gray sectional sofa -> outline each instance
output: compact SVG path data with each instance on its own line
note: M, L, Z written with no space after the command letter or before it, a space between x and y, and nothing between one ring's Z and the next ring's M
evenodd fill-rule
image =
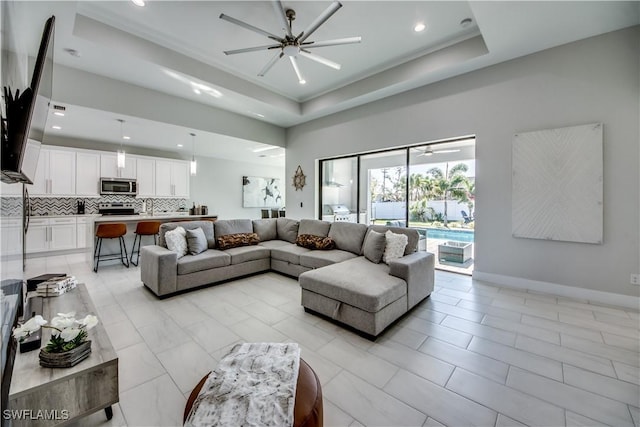
M270 270L298 278L302 291L302 304L307 311L323 315L350 326L371 337L377 336L389 325L429 295L434 288L434 254L417 250L419 235L415 229L337 222L332 223L316 220L304 219L299 221L286 218L273 219L247 220L190 221L166 223L161 225L158 245L144 246L141 251L141 277L143 284L158 296L162 297L197 287ZM382 234L388 230L408 237L408 243L402 257L388 262L373 263L363 255L365 241L372 230ZM202 228L206 237L208 249L196 255L187 255L180 258L166 247L165 234L178 226L188 229ZM219 250L216 238L237 233L257 233L259 244ZM296 245L297 236L305 234L332 238L336 249L324 250L313 250Z

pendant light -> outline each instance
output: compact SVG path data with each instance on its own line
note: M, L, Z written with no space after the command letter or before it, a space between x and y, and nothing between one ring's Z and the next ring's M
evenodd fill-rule
M190 172L191 176L195 176L197 173L197 163L195 159L195 133L190 133L190 134L192 138L192 159L190 163Z
M120 169L124 169L125 167L125 152L123 148L123 141L125 137L123 133L123 126L124 120L122 119L117 119L118 122L120 122L121 145L120 149L117 152L117 168Z

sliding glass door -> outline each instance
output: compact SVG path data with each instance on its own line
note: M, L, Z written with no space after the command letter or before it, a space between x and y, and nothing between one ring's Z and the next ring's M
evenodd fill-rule
M320 161L320 211L318 217L326 221L344 221L416 228L420 234L419 250L426 250L435 254L437 268L470 274L473 270L475 211L475 137L455 139Z

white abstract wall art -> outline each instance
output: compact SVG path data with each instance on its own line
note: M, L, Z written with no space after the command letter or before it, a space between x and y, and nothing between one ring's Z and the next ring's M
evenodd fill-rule
M514 237L598 244L603 242L603 123L595 123L586 125L519 133L514 136L512 147L512 233Z
M243 207L278 208L284 206L283 194L281 191L281 186L280 179L276 178L261 177L243 176Z

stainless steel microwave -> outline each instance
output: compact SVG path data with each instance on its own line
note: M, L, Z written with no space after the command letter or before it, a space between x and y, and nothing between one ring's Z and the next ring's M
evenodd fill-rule
M127 195L136 196L138 192L137 182L136 179L110 178L100 178L100 195Z

